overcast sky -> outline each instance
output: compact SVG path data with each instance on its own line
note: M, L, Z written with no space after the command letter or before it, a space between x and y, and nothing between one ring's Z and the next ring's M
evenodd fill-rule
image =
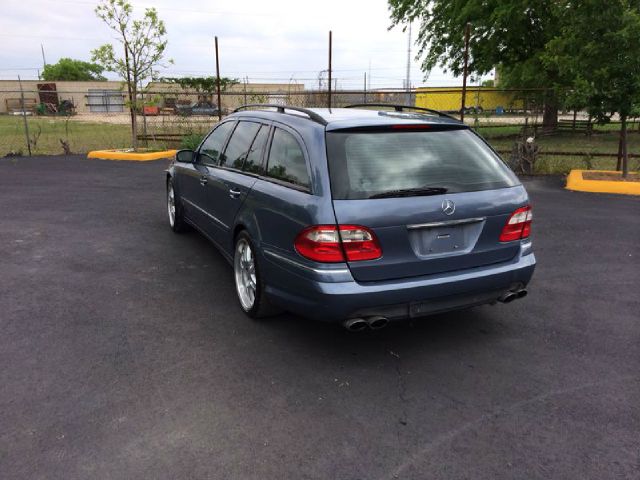
M187 75L202 76L215 74L213 36L219 36L221 75L259 82L297 82L317 86L318 72L327 68L328 30L333 30L333 67L339 88L361 88L364 74L371 68L371 88L402 87L406 72L407 50L407 35L398 28L388 31L390 23L386 0L273 0L269 1L249 0L224 1L208 0L131 0L136 15L141 15L146 7L155 6L167 26L168 42L167 57L175 61L161 73L167 76ZM0 21L0 79L14 79L19 73L23 78L37 79L37 69L42 67L41 43L44 47L47 62L54 63L61 57L90 60L90 50L102 44L113 42L113 34L94 14L95 0L0 0L2 11ZM432 71L426 82L415 57L414 45L411 66L411 83L415 86L460 85L461 81L441 71Z

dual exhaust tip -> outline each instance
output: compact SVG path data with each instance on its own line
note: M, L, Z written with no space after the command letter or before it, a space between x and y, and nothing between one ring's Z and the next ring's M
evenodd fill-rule
M527 295L527 290L523 288L520 289L515 291L510 291L502 295L498 300L502 303L509 303L517 299L521 299Z
M387 326L389 322L388 318L381 316L370 316L372 317L360 318L354 318L343 321L343 325L348 331L357 332L365 330L367 327L373 330L381 329ZM507 292L498 299L501 303L509 303L517 299L520 299L526 296L529 292L524 288L521 288Z
M355 332L361 331L367 328L367 327L373 330L377 330L383 328L388 325L389 321L386 317L378 316L370 316L372 317L360 318L354 318L343 321L343 325L348 331Z

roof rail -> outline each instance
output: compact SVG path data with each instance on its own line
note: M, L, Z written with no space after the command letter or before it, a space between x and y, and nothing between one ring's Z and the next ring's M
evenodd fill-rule
M414 110L421 111L452 119L458 121L458 119L452 116L437 110L421 107L412 106L408 105L403 105L380 103L361 103L355 104L348 105L344 108L378 107L382 107L393 108L397 112L402 112L406 110Z
M328 123L324 118L317 113L311 110L305 108L299 107L274 104L246 104L248 105L243 105L235 109L233 112L234 113L252 108L259 108L263 109L270 108L275 108L278 113L287 113L286 110L298 112L306 114L309 118L311 120L324 126L326 126Z

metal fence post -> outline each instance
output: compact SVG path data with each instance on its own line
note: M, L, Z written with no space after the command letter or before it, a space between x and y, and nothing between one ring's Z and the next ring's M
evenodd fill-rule
M215 36L215 47L216 63L217 93L218 113L219 121L223 120L222 119L222 115L221 94L221 85L219 65L218 41L218 38L219 37Z
M21 97L21 114L23 118L26 140L28 151L29 156L33 155L32 154L31 149L31 143L29 131L27 117L26 119L25 99L20 76L18 76L19 85Z
M468 21L465 27L464 44L463 84L462 91L460 118L461 121L464 121L464 116L465 110L467 79L468 71L469 41L471 25Z
M329 31L329 43L328 74L328 108L331 109L332 103L332 84L331 86L332 80L332 31Z

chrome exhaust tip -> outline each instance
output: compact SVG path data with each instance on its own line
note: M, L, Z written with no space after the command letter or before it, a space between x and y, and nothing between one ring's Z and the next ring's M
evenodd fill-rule
M501 296L498 300L502 303L509 303L517 299L520 299L524 297L528 294L527 290L523 288L520 289L516 291L511 291L507 292Z
M513 301L518 298L517 294L513 292L507 292L498 299L501 303L509 303Z
M378 316L373 316L366 319L367 322L369 327L373 330L381 329L387 326L389 322L389 321L386 317Z
M343 324L344 328L352 332L356 332L364 330L368 325L367 321L361 318L355 318L349 319L344 321Z

